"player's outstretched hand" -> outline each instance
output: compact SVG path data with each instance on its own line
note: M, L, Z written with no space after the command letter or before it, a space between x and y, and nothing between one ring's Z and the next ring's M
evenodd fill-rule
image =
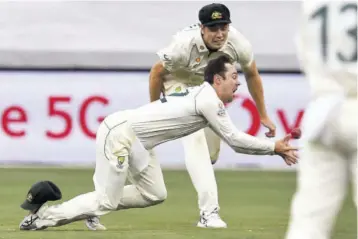
M283 158L287 165L291 166L292 165L297 163L298 159L297 150L299 149L296 147L294 147L289 144L289 141L293 135L289 134L282 139L275 142L275 153Z

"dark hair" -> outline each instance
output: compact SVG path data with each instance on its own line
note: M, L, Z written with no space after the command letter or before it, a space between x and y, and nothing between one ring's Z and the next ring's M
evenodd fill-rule
M204 74L204 81L209 82L207 83L213 84L214 76L215 75L217 74L223 77L225 77L224 75L227 70L225 64L227 63L232 64L232 61L228 55L222 55L210 61L209 60L208 64L205 69Z

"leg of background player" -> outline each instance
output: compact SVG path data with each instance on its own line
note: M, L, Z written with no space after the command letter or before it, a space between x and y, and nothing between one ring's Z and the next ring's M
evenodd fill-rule
M221 138L216 134L208 127L207 126L204 130L207 143L210 157L212 164L214 164L217 162L219 155L220 152Z
M209 152L205 136L204 130L200 130L182 139L185 155L185 164L194 186L198 194L198 202L201 215L201 219L198 225L199 226L205 225L205 227L226 227L226 223L223 222L218 215L218 211L219 207L218 202L218 197L217 186L213 167L211 163Z

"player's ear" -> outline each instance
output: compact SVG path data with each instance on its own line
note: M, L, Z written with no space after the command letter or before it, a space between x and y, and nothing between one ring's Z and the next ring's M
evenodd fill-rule
M204 34L204 25L200 24L199 25L201 30L201 34Z
M215 74L213 78L213 83L219 85L221 84L221 80L222 78L219 74Z

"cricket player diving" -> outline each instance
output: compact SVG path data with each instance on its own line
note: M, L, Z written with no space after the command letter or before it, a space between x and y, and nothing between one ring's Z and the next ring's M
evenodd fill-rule
M270 140L258 138L239 131L232 122L223 104L233 100L233 96L239 85L237 68L228 56L223 55L209 62L204 74L205 82L199 86L187 88L184 94L163 97L158 100L135 109L116 112L106 117L99 126L96 137L96 164L93 178L95 190L78 196L70 200L57 205L48 206L46 200L60 197L60 190L53 190L58 196L52 194L48 187L32 187L28 193L22 207L30 212L20 224L20 230L37 230L64 225L78 220L105 215L113 211L132 208L142 208L152 206L163 202L167 197L167 192L159 162L151 150L160 144L187 136L208 126L237 153L256 155L280 155L288 165L295 164L298 160L297 149L289 144L290 135L274 142ZM125 185L127 177L131 184Z
M250 94L255 102L263 125L269 129L267 137L274 137L276 128L266 112L262 82L256 66L251 44L240 32L231 26L230 11L225 5L213 3L202 7L199 12L200 24L190 26L182 30L175 35L170 45L157 52L160 59L152 68L150 74L150 101L157 101L162 93L167 96L184 93L188 87L199 85L203 82L204 69L207 65L208 61L226 53L233 61L238 62L245 76ZM198 196L198 204L200 212L200 218L197 225L213 228L226 228L227 224L219 217L219 210L218 193L213 164L218 160L221 142L219 137L208 127L192 134L182 139L184 150L186 167Z
M303 132L302 147L298 169L297 190L292 201L290 222L286 235L286 239L329 239L335 224L336 217L339 212L351 181L353 185L354 204L357 205L357 138L358 116L357 87L357 1L322 1L310 0L303 2L303 14L298 36L298 55L311 88L312 99L306 110L302 127Z

